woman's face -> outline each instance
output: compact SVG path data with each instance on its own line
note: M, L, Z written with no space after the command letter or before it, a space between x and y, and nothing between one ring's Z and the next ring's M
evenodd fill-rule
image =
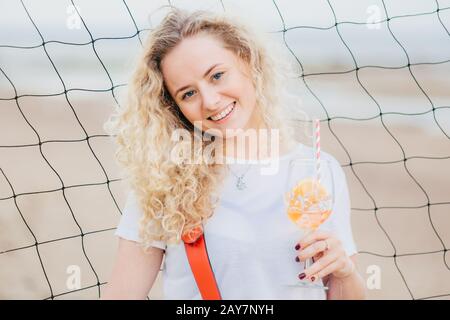
M168 91L186 118L192 123L201 121L202 130L213 129L219 129L226 139L238 135L230 131L226 132L226 129L243 129L258 128L261 119L255 108L256 103L255 90L252 82L250 69L247 64L237 57L232 51L225 49L222 43L213 37L205 34L201 34L185 39L166 55L162 61L161 66L164 79Z

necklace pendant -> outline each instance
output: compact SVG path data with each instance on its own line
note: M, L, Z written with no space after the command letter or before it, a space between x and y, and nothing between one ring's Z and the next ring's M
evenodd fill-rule
M247 186L246 185L244 181L243 182L243 177L238 177L238 179L236 185L236 186L238 190L242 190L246 189Z

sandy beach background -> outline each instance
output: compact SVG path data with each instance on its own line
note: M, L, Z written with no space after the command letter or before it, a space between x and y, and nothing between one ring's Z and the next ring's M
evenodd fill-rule
M301 98L301 108L309 114L322 120L322 148L336 157L344 168L349 186L352 205L352 226L358 250L358 269L368 285L369 299L450 299L450 103L450 10L443 9L436 13L431 1L421 6L400 1L402 6L388 8L397 14L433 13L395 19L390 26L407 53L394 41L386 22L375 30L363 25L342 24L338 30L358 62L358 69L335 29L293 29L285 33L287 43L283 41L282 33L275 35L284 49L290 48L302 63L304 76L289 83L289 91ZM128 191L120 176L120 170L114 160L114 144L102 129L118 98L124 96L133 58L140 49L139 38L102 40L84 45L49 43L40 47L36 30L22 28L0 38L0 299L97 299L109 277L117 245L114 234ZM37 5L24 1L26 6L41 28L45 38L81 42L82 37L66 30L56 34L44 22L46 17ZM304 12L295 15L284 1L277 1L287 27L317 22L327 26L329 21L320 15L309 21ZM341 22L355 18L349 12L366 22L369 2L362 1L361 8L336 10L337 15L343 14ZM272 2L262 2L260 10L267 18L267 30L280 30L269 24L280 18ZM136 3L127 2L140 30L148 28L149 20ZM163 299L160 275L149 295L150 299ZM99 27L93 37L118 36L118 31ZM25 21L24 9L19 7L8 9L17 21ZM80 288L72 287L70 280L74 270L81 275ZM119 24L120 35L134 33L127 21L127 29ZM87 16L93 15L87 2L79 2ZM238 5L233 1L223 1L218 8ZM450 7L449 1L439 1L441 8ZM62 5L64 22L67 17L66 5ZM122 4L114 2L112 9ZM139 34L144 40L146 31ZM378 274L380 282L373 281Z

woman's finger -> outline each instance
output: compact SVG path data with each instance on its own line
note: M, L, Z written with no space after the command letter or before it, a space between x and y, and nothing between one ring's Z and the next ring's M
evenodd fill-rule
M324 240L330 238L331 234L329 232L320 230L316 230L316 231L310 233L305 236L299 241L298 246L299 244L299 249L303 249L308 247L309 246L313 243L319 240Z
M331 242L329 237L328 239L320 240L313 243L304 249L301 249L298 255L300 261L304 261L308 259L318 255L323 252L331 248L330 242Z
M303 271L304 277L302 278L311 279L314 275L317 279L317 275L322 273L320 272L329 266L329 265L334 263L337 259L338 261L338 256L334 254L325 254L324 256L319 259L308 268Z
M324 252L321 252L316 255L312 257L312 261L315 262L319 259L324 255Z
M332 274L341 268L342 268L342 264L340 260L335 260L314 274L310 275L308 279L312 280L313 276L315 281L320 278L323 278L331 274Z

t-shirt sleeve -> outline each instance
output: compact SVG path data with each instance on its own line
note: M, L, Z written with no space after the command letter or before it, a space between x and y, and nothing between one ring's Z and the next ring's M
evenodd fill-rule
M139 206L135 195L133 191L129 191L126 202L124 207L122 211L122 216L116 230L115 235L127 240L130 240L141 243L142 241L139 236L139 227L140 219L143 214L142 210ZM165 242L159 241L153 241L151 246L159 248L165 250L166 246Z
M356 254L357 250L353 237L351 222L351 207L348 187L345 174L342 168L337 160L333 158L331 161L335 185L335 203L333 212L329 219L329 225L330 231L334 233L341 241L344 248L348 256Z

